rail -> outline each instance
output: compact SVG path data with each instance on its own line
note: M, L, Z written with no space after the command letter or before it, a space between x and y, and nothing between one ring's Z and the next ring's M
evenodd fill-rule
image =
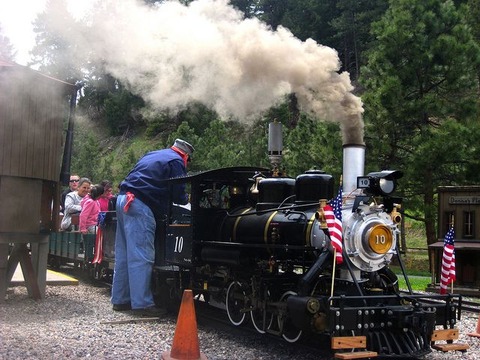
M476 301L469 300L462 296L461 305L462 312L463 311L465 311L473 313L480 313L480 299ZM413 295L423 295L427 297L428 297L428 293L425 293L413 292ZM452 302L458 305L458 301L455 298ZM406 291L401 291L402 294L408 294L408 292ZM438 302L439 301L435 300L432 299L428 301L434 302Z

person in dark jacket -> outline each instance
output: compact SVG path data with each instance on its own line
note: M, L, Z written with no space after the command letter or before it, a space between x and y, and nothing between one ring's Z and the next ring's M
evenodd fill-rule
M157 316L163 313L163 309L156 308L151 290L151 279L155 256L154 242L156 227L156 219L164 219L169 205L169 199L178 204L188 204L188 196L183 183L168 187L164 180L172 178L186 176L186 167L194 148L187 142L181 139L176 139L174 145L170 148L149 152L141 158L120 185L120 192L116 201L117 226L115 244L115 264L111 300L114 311L126 311L131 309L147 316Z

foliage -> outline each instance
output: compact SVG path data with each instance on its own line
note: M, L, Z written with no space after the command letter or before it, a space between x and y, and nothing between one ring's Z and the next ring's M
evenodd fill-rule
M360 73L363 79L357 90L365 104L367 172L388 168L400 169L406 174L399 185L405 200L403 207L409 217L429 222L428 236L435 234L431 226L435 221L435 189L437 185L479 183L478 171L479 151L476 141L479 137L478 106L480 67L478 44L480 33L478 20L480 1L418 0L331 0L325 1L303 0L231 0L231 4L241 11L246 18L256 17L264 21L274 30L281 26L286 27L301 40L309 38L337 50L344 70L348 70L355 85ZM109 74L104 65L87 61L91 54L78 53L77 44L65 40L73 37L73 29L83 29L68 13L65 0L48 0L45 11L36 20L37 45L34 50L34 61L44 73L72 82L82 79L84 84L76 112L89 123L76 126L72 171L92 177L95 182L107 177L116 182L121 181L135 163L147 151L170 146L175 138L180 137L190 141L196 148L189 170L197 171L232 165L252 165L269 167L267 152L267 127L269 121L280 121L284 126L284 165L289 175L295 176L315 166L339 178L342 168L342 148L338 125L320 122L300 112L294 93L248 125L229 119L220 120L218 114L200 103L192 103L182 109L153 111L124 84ZM154 4L165 0L143 0L148 4ZM53 12L60 21L51 22ZM184 5L192 0L181 0Z
M334 175L338 179L341 173L342 155L342 148L339 128L337 124L316 121L303 115L296 128L286 131L285 138L285 143L288 144L284 152L284 162L289 174L293 175L300 174L310 169L318 169Z
M0 59L2 58L8 60L13 60L16 53L16 52L8 37L3 34L2 28L0 23Z
M275 29L281 26L288 28L295 36L302 40L310 38L323 45L331 47L337 50L342 64L342 71L350 72L353 82L358 78L364 52L373 39L370 33L370 24L381 18L387 7L387 3L383 0L332 0L326 1L300 0L259 0L259 7L262 11L259 17Z
M80 123L76 130L75 129L73 150L72 157L72 173L76 173L83 177L87 177L93 181L97 178L97 165L99 161L100 149L99 141L95 135L88 131L84 131L85 126Z
M75 43L69 40L75 37L75 33L78 31L79 25L68 10L66 0L47 0L44 13L39 14L34 23L34 31L36 34L36 44L32 51L33 59L30 65L36 65L39 70L56 78L75 83L82 78L81 65L77 63L84 55Z
M361 67L364 63L364 54L368 48L375 40L370 31L371 24L381 18L385 12L388 6L388 2L381 0L341 0L337 2L338 14L331 22L334 32L332 44L334 48L338 49L340 58L343 64L343 69L351 74L352 81L356 82L360 75Z
M423 272L416 273L416 272L409 276L409 280L410 284L411 287L414 292L419 291L425 291L427 288L431 283L431 277L427 274ZM399 288L402 290L408 290L408 287L404 278L401 274L398 275L399 284Z
M135 124L141 121L141 115L139 114L139 110L144 104L141 98L124 89L120 89L119 91L109 93L105 101L105 116L111 136L119 135L125 131L125 130L135 126Z
M205 130L201 137L199 136L184 137L188 139L193 137L196 150L193 156L193 160L190 168L194 171L212 169L231 166L261 166L266 164L261 159L256 156L258 153L258 142L259 136L249 128L239 123L233 122L225 122L218 120L213 120ZM262 155L265 156L265 150Z
M462 149L476 149L475 142L459 146L459 138L448 135L451 130L465 131L467 126L476 133L478 124L467 119L475 119L478 84L474 75L480 59L480 52L464 19L451 1L429 0L420 2L412 0L391 1L387 14L372 28L378 40L369 53L368 62L363 71L363 80L366 90L364 95L367 137L375 141L368 141L370 156L369 160L380 168L396 168L405 170L406 175L402 181L402 188L410 201L418 197L417 205L423 202L423 214L427 228L428 243L435 241L436 233L433 226L436 217L434 197L435 188L446 180L439 168L453 166L459 159L468 159ZM459 124L455 128L450 122ZM461 138L462 142L471 138Z

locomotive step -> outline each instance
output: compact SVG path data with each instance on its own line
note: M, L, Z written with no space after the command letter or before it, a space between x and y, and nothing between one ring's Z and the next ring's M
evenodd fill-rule
M345 352L337 353L335 354L335 358L342 359L361 359L377 357L378 356L377 352L369 351L359 351L357 352Z
M333 337L331 340L331 347L333 350L348 349L362 349L366 348L366 336L351 336L349 337ZM359 350L361 351L337 352L335 353L334 357L340 359L359 359L376 357L378 356L377 352L364 350Z
M432 342L431 348L444 352L453 351L460 351L464 352L469 349L469 345L464 343L454 343L451 341L459 339L459 333L458 329L441 329L437 330L434 330L431 340ZM437 341L446 341L446 343L434 343Z

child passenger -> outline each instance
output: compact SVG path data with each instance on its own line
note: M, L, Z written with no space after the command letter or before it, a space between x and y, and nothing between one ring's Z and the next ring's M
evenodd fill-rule
M82 234L95 234L98 222L98 215L100 211L100 205L98 200L100 196L104 193L104 188L100 185L93 185L90 190L90 194L87 195L82 199L81 204L82 209L80 213L79 220L79 229Z
M100 196L98 200L100 205L100 211L104 212L109 211L109 204L110 200L113 196L112 187L112 183L108 180L103 180L100 184L104 189L104 193Z

